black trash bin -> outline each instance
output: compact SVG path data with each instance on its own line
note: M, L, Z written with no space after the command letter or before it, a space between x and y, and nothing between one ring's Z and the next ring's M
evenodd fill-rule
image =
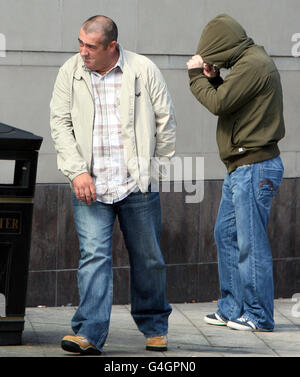
M43 139L31 133L0 123L0 293L5 296L5 315L0 317L0 345L16 345L22 343L22 334L24 327L24 321L26 301L27 285L31 238L32 218L38 156L38 152ZM12 177L7 183L3 176L4 166L7 172L12 167L12 174L7 175Z

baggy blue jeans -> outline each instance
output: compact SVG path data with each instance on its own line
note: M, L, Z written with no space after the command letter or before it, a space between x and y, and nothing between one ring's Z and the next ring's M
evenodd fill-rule
M122 201L112 204L105 204L98 201L89 205L83 202L78 201L73 193L73 206L75 223L79 240L81 256L78 268L78 285L80 302L71 322L72 330L78 335L85 337L101 351L108 334L113 296L112 243L113 226L117 215L129 255L131 280L131 313L140 331L147 337L168 334L168 318L171 312L171 306L167 303L165 293L165 285L166 281L164 260L160 249L161 213L159 192L148 192L143 195L140 191L131 194Z
M227 319L233 320L243 316L253 322L259 329L271 331L274 327L273 310L274 301L273 268L272 254L267 234L267 229L272 199L281 182L283 174L283 167L280 156L272 159L257 163L241 166L231 173L226 175L223 185L222 196L215 228L215 238L217 246L221 297L218 301L218 308L217 312Z

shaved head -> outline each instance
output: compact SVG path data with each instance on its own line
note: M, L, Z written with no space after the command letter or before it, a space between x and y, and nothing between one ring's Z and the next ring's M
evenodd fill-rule
M119 50L117 41L118 33L117 26L110 18L100 15L90 17L90 18L84 22L80 30L78 39L79 43L79 51L86 67L103 75L107 72L115 65L119 57Z
M118 30L116 25L114 21L108 17L101 15L95 15L97 16L93 16L88 19L83 23L82 28L87 34L94 33L103 33L101 40L101 42L106 48L111 41L117 41L118 35Z

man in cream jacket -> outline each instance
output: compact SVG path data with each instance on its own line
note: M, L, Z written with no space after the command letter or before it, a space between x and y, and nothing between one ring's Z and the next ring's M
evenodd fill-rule
M106 16L95 16L88 19L82 26L78 37L80 53L72 57L60 68L55 84L50 106L51 112L51 132L58 157L58 167L69 180L72 188L74 216L80 247L81 256L78 269L78 283L80 302L71 323L75 335L65 336L62 340L62 349L82 354L101 354L108 333L112 301L112 235L114 223L117 215L129 254L131 281L131 311L138 328L146 337L146 349L151 350L167 350L168 318L172 310L165 297L165 265L160 246L161 217L159 192L150 192L154 158L171 159L175 152L175 120L172 102L164 80L158 68L146 57L124 50L117 42L117 25Z

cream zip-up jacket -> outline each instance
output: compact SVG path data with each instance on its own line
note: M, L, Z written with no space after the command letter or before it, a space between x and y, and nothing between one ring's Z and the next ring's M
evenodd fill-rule
M161 160L169 160L175 155L175 135L176 123L172 101L164 79L161 73L154 63L144 56L123 50L124 64L120 97L120 114L121 120L125 162L129 172L134 179L142 192L146 192L150 183L153 157L164 158ZM93 143L94 101L90 73L83 68L83 61L79 53L65 62L60 69L55 83L50 106L50 119L51 133L57 153L58 168L71 182L76 176L85 172L91 173Z

